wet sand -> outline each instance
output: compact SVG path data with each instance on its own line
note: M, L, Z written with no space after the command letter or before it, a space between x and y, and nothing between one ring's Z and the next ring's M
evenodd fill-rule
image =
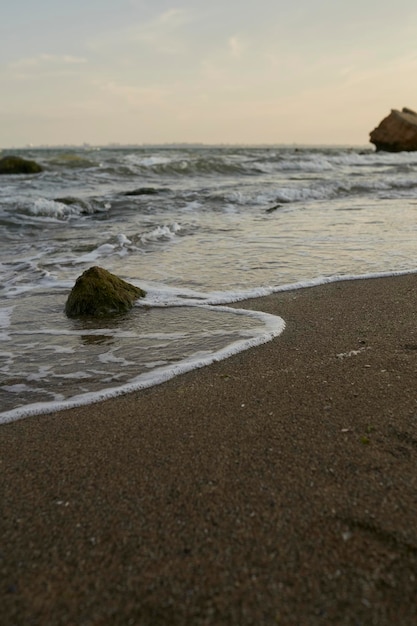
M1 478L0 623L8 626L247 625L417 625L417 275L337 283L256 299L235 305L282 315L288 326L276 340L155 387L95 405L22 420L0 427Z

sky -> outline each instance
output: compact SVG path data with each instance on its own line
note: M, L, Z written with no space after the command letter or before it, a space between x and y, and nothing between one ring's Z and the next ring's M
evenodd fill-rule
M417 2L413 0L296 0L70 0L22 0L4 4L0 26L0 149L30 145L187 143L230 144L330 144L367 145L370 132L394 108L417 108Z

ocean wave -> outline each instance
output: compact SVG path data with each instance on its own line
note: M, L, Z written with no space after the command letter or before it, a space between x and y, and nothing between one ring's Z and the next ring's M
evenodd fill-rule
M66 219L75 215L79 215L82 213L83 209L77 205L64 203L58 200L51 200L43 198L38 198L33 203L26 205L26 209L29 214L33 216L39 216L61 220L62 219Z
M87 169L97 167L98 163L94 160L85 155L74 152L59 152L48 158L44 158L43 163L46 168L54 168L77 169Z
M162 241L172 240L182 229L180 225L175 223L168 225L158 226L150 231L143 233L139 236L140 242L145 244L149 242Z
M124 233L120 233L113 235L105 242L93 247L89 250L80 253L74 250L74 254L56 258L55 262L60 264L75 265L90 265L95 264L101 260L110 258L114 256L122 258L132 253L139 252L148 246L157 243L163 243L172 241L183 228L177 223L163 225L158 225L149 230L139 233L134 233L128 236Z
M151 173L159 175L169 175L177 177L185 176L206 175L230 176L231 175L254 175L259 174L262 170L259 165L248 160L240 158L234 158L230 155L224 156L220 155L215 157L209 154L201 155L162 155L148 156L144 157L136 154L131 154L124 157L123 164L132 174L145 173Z
M7 198L3 199L0 209L0 218L3 224L17 225L28 224L34 225L39 224L66 222L72 219L104 212L108 211L111 206L109 202L91 199L87 200L81 198L71 197L67 197L52 199L41 197L33 199L21 198L23 199Z

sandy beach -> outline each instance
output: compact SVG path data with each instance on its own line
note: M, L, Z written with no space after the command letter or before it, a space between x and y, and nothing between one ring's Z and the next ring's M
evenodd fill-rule
M241 302L235 306L275 313L286 319L286 331L276 340L150 389L86 407L21 420L0 428L1 475L0 622L6 626L249 625L417 625L417 275L388 278L342 282Z

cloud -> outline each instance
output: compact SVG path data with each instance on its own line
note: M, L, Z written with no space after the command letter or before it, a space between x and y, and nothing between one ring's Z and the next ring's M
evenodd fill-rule
M97 87L111 97L115 98L130 107L159 106L164 103L170 94L168 89L156 86L152 86L140 87L113 81L95 83Z
M86 59L69 55L53 55L44 53L33 57L20 59L11 63L9 67L13 69L38 68L54 65L65 65L63 66L86 63Z
M189 19L189 13L183 10L184 9L173 8L159 15L156 21L165 24L175 27L184 23L187 23Z
M162 43L168 38L172 40L183 26L189 23L191 19L190 14L182 9L170 9L151 20L147 23L136 26L131 30L131 36L133 40L154 43Z
M239 37L235 35L235 36L230 37L228 41L228 47L231 54L233 58L239 59L241 58L245 48L244 44L242 42Z
M146 21L138 21L118 30L117 29L103 33L90 42L89 47L98 54L107 54L118 55L124 51L133 50L139 51L141 47L149 50L153 53L173 54L182 53L186 48L186 38L182 29L193 21L193 16L191 12L178 8L173 8L157 15Z
M85 58L68 55L56 55L43 53L36 56L23 58L11 62L8 66L6 72L9 78L19 80L31 80L41 78L48 78L78 73L78 68L88 62Z

